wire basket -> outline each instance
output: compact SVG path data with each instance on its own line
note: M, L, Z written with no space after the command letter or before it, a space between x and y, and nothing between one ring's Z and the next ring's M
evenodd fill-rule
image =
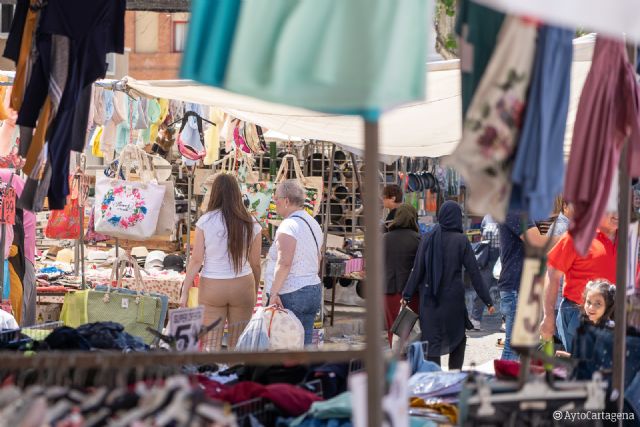
M53 321L22 328L21 333L27 336L35 341L41 341L45 339L52 331L59 327L63 326L63 321Z
M63 322L59 321L54 322L49 322L13 330L7 330L0 332L0 345L4 346L10 343L16 343L25 337L25 336L35 341L43 341L52 331L58 327L63 326Z
M223 325L216 327L201 337L199 344L200 351L205 352L230 351L235 350L236 343L239 337L245 329L249 322L250 321L244 321L231 324L226 323Z

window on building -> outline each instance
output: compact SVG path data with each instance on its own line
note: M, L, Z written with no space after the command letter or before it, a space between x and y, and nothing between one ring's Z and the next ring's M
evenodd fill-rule
M108 53L106 56L107 68L106 75L109 76L115 76L116 72L116 58L115 53Z
M183 52L185 46L187 34L187 21L173 21L173 52Z
M10 4L2 4L0 12L0 34L9 34L14 14L15 6Z

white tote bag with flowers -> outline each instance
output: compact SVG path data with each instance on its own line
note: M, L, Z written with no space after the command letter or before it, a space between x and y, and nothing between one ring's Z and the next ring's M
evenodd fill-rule
M166 187L158 184L155 179L140 182L118 179L123 161L122 157L114 179L104 176L98 176L96 180L95 203L94 207L95 231L114 237L133 240L145 240L154 235L163 201Z

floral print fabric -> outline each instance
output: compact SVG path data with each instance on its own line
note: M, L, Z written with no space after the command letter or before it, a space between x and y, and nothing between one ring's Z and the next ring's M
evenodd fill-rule
M446 163L460 172L469 188L468 207L475 213L492 215L498 222L502 222L505 218L511 191L511 172L519 134L524 116L527 90L529 85L535 53L535 47L537 30L534 24L524 22L520 18L508 16L505 20L499 36L498 44L472 101L464 121L462 140Z

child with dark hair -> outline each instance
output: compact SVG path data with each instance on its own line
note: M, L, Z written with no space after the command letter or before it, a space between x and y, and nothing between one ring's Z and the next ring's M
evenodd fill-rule
M585 323L588 322L601 327L609 326L613 319L615 295L615 285L604 279L597 279L589 282L585 285L583 313Z
M613 327L613 318L616 286L605 279L595 279L587 283L583 295L584 303L582 306L582 325L578 331L584 331L584 325L593 325L597 327ZM556 351L556 357L571 357L571 354L565 351Z

